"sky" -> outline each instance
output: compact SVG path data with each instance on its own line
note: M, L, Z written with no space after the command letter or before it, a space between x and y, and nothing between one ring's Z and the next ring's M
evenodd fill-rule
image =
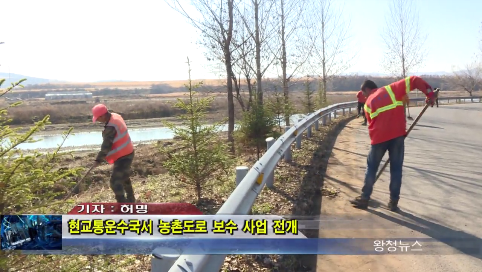
M187 78L186 57L190 58L193 79L217 78L220 74L214 73L203 54L203 49L196 44L200 36L183 16L173 10L162 0L144 0L140 1L108 0L97 1L83 0L58 1L48 0L2 0L0 20L0 44L0 72L21 74L27 76L59 80L83 82L115 80L146 81L182 80ZM427 47L429 51L424 66L419 68L416 72L449 72L470 62L479 49L482 1L474 0L420 0L415 2L420 15L420 21L423 31L428 34ZM335 0L335 4L344 6L343 18L351 22L352 46L348 49L358 53L347 72L384 73L380 63L383 50L380 35L384 23L390 0Z

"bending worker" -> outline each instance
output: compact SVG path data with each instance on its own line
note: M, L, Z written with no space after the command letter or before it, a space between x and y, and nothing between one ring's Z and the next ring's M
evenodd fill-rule
M118 114L109 112L106 106L102 104L97 104L92 110L94 123L97 121L104 123L104 129L102 134L103 138L101 149L96 158L93 167L97 167L104 160L113 165L113 169L110 181L110 186L114 193L118 203L135 203L135 197L130 177L131 171L131 166L134 156L134 148L129 135L127 127L123 118Z
M357 98L358 102L357 107L358 113L357 118L362 114L364 119L364 123L361 125L366 125L367 123L366 115L365 115L364 111L364 107L366 100L366 98L362 91L359 91L357 94Z
M388 204L389 209L393 211L397 210L402 180L402 171L404 156L404 140L406 136L406 121L404 109L404 102L408 101L408 94L415 89L422 91L427 97L426 102L433 107L436 98L431 86L421 78L416 76L411 76L381 88L378 88L376 84L370 80L366 80L361 86L361 90L367 98L364 108L366 116L368 120L368 128L371 141L371 148L368 155L364 184L361 195L350 201L357 208L367 208L369 200L371 196L377 173L380 163L387 149L389 153L390 167L390 200Z

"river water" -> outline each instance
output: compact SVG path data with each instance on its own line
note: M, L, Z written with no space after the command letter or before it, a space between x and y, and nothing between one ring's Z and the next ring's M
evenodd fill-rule
M172 139L174 135L172 131L166 127L152 127L150 128L139 128L129 129L129 133L133 142L137 143L142 142L146 142L160 140ZM75 133L69 136L63 146L66 148L78 150L83 150L83 147L95 145L101 146L102 140L102 127L99 127L99 130L95 131L81 132ZM40 141L32 143L24 143L18 146L19 149L27 150L44 149L56 148L61 143L63 138L61 134L52 134L48 135L42 135L36 136L33 138ZM292 124L297 123L305 115L297 114L290 117ZM221 131L227 131L227 125L221 126ZM445 104L447 101L440 101L440 102ZM471 99L465 99L467 103Z
M149 128L139 128L129 129L129 133L132 141L135 143L171 139L174 137L174 133L167 127L153 127ZM100 145L102 144L102 127L99 127L99 131L91 131L75 133L75 129L73 135L69 135L63 146L63 147L72 149L81 150L83 146ZM52 134L48 135L43 135L35 136L34 139L39 141L32 143L24 143L18 146L17 148L25 150L46 149L55 148L63 142L62 134ZM300 119L304 117L303 115L295 115L290 118L292 123L296 123ZM227 131L228 127L227 125L220 126L220 131Z

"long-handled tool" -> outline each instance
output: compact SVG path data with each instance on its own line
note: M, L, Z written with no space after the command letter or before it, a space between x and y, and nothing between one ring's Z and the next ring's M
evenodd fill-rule
M423 109L412 124L409 128L406 134L407 137L411 131L415 126L417 123L421 118L424 113L428 108L431 105L427 104L426 104ZM376 177L375 182L377 181L385 169L388 165L390 161L389 158L386 161L383 166L380 170ZM439 90L437 89L435 92L435 97L439 96L438 95Z
M408 117L406 118L409 120L413 120L413 119L410 114L409 108L409 104L407 104Z
M94 169L94 165L92 166L91 166L89 170L86 173L77 183L72 190L64 199L65 200L69 198L75 191L77 188L82 182L90 172Z

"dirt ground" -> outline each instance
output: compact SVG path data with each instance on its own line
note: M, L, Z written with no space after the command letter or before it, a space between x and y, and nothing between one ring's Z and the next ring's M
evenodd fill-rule
M324 178L324 186L335 188L338 193L336 197L322 197L321 217L325 218L336 217L340 219L349 219L356 220L357 224L346 225L342 226L339 222L333 225L320 223L319 238L384 238L388 240L395 237L413 237L413 230L402 228L398 225L371 214L366 211L358 209L352 207L349 201L360 194L366 165L366 156L365 151L369 147L360 147L361 144L369 145L369 139L360 139L361 135L354 132L361 127L361 120L355 119L347 124L336 139ZM403 267L407 267L407 262L412 265L420 261L417 256L411 255L320 255L308 257L308 262L314 268L316 262L316 272L339 272L352 271L367 272L406 271ZM385 212L386 203L375 203L370 204L371 208L377 208ZM387 183L377 185L389 187ZM355 152L360 149L364 151ZM371 227L367 227L369 223Z
M337 192L332 188L322 186L322 177L320 173L326 168L326 162L330 155L329 139L333 137L333 131L343 126L346 117L340 117L331 124L325 127L320 126L319 132L314 130L312 138L304 138L301 149L293 149L293 160L290 164L280 160L275 172L275 189L265 188L252 207L252 214L301 215L315 215L319 212L318 200L323 195L335 196ZM136 157L132 165L133 174L131 178L137 199L146 203L170 203L181 202L194 204L206 214L214 214L227 199L235 187L235 166L243 165L250 167L257 161L255 148L239 147L233 171L221 181L214 180L207 183L203 190L203 200L197 205L195 192L192 187L171 177L162 166L165 158L153 144L141 144L136 147ZM63 271L81 272L89 268L93 271L115 272L132 271L150 271L150 256L141 255L119 256L61 256L55 255L47 257L30 255L21 260L24 266L36 264L41 270L62 267ZM296 255L230 255L226 259L221 271L226 272L244 271L249 272L266 271L294 272L313 271L314 267L310 267L303 263L301 257ZM74 196L56 211L65 214L77 203L86 202L114 202L114 195L109 187L109 179L112 168L108 165L102 165L91 172ZM79 166L87 167L91 164L96 152L82 152L65 161L61 166L69 168ZM158 142L158 144L176 146L176 140ZM58 188L68 192L70 188ZM306 236L313 235L307 231ZM73 179L71 189L75 183Z

